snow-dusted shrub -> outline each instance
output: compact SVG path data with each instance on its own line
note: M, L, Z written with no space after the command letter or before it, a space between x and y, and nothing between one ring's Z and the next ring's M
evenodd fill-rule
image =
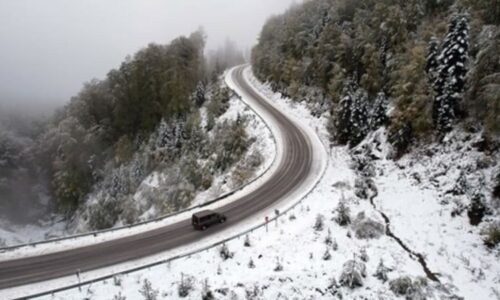
M326 236L324 241L327 246L332 245L333 241L332 238L331 231L332 230L328 229L327 236Z
M182 273L181 277L181 280L178 286L178 293L179 297L183 298L188 296L189 294L193 289L194 278L190 276L185 276Z
M212 291L211 290L207 290L202 292L202 300L214 300L216 299Z
M100 199L94 206L90 207L89 218L89 227L95 230L100 230L112 227L117 221L122 210L121 209L119 201L113 197L108 197L110 198Z
M453 201L453 207L451 211L451 216L454 217L462 215L462 214L466 209L467 208L462 202L459 198L454 198Z
M387 273L391 271L391 269L386 267L382 259L380 259L380 260L375 273L374 276L383 282L386 282L388 279Z
M369 258L368 254L367 253L366 248L362 248L360 252L360 259L364 262L368 262Z
M126 300L126 297L121 294L123 293L119 292L117 292L119 293L114 295L112 300Z
M403 276L390 281L389 284L391 291L395 294L401 296L405 296L406 299L413 300L422 300L426 299L424 289L427 285L427 282L425 278L419 277L413 280L408 276Z
M234 252L231 252L228 248L226 244L223 244L219 249L219 254L222 259L225 260L232 258L233 258L234 254Z
M259 151L255 150L251 153L249 154L246 160L246 162L250 167L254 169L260 166L262 163L264 159L262 155Z
M324 216L322 214L318 214L316 217L314 227L313 225L314 230L318 231L322 231L324 228Z
M278 272L283 271L283 266L279 258L277 256L276 261L276 265L274 269L275 272Z
M354 192L357 197L361 199L368 199L371 193L370 194L371 188L371 180L368 178L362 176L358 176L355 180Z
M491 224L484 229L482 233L484 237L484 242L486 246L490 248L494 248L498 246L500 243L500 222L496 222L496 223Z
M327 291L333 296L337 296L338 299L342 299L343 297L339 288L340 287L337 283L336 279L333 276L329 281L329 283L327 287Z
M351 222L350 212L350 208L343 202L345 201L340 201L338 206L335 211L336 215L334 219L340 226L346 226L350 224Z
M340 285L348 287L352 289L358 286L363 286L363 280L366 276L366 267L364 263L353 260L348 260L343 266L343 270L340 277L339 281Z
M258 297L263 293L258 285L259 284L254 284L253 286L246 289L245 288L245 293L246 299L250 300L254 299L258 299Z
M413 140L413 128L411 123L406 122L401 124L395 124L391 126L389 135L388 140L392 146L392 151L391 155L394 159L398 159L406 153L407 153Z
M137 203L134 200L132 196L129 196L124 199L121 204L122 210L121 216L125 224L132 224L136 222L138 220L140 213L137 207Z
M327 247L324 253L322 259L323 257L323 260L327 261L331 259L332 257L330 253L329 248Z
M244 243L244 247L251 247L251 243L248 233L245 237Z
M472 197L471 202L468 208L467 213L471 225L477 225L481 222L485 215L487 210L485 204L485 196L481 193L475 193Z
M360 149L356 149L351 156L352 161L350 166L361 175L365 177L374 177L376 174L375 167L373 163L373 158L371 153L372 151L369 146L365 144Z
M338 244L336 240L337 239L334 239L331 246L332 246L332 250L335 251L339 250L338 249Z
M153 288L151 282L147 279L145 279L142 287L140 291L139 289L139 293L143 296L145 300L156 300L158 297L159 291L154 289Z
M385 233L385 228L383 224L372 219L366 216L364 212L360 212L357 216L353 223L353 228L355 232L357 238L362 239L370 239L379 237Z
M114 276L113 277L113 284L116 286L121 286L122 282L122 280L121 276L116 275Z
M248 267L252 269L255 268L255 264L252 258L250 258L248 265Z
M468 186L468 184L466 176L464 171L462 170L459 175L453 187L449 192L454 195L456 196L459 195L463 195L467 192Z

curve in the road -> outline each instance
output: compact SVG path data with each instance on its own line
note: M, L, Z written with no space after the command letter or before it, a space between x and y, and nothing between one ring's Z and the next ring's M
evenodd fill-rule
M227 215L228 220L225 224L213 227L204 232L195 231L188 220L146 232L97 244L44 255L0 262L0 289L23 285L70 275L74 275L75 269L83 272L108 266L144 257L194 242L211 234L219 232L270 206L288 195L293 191L301 187L310 174L313 158L313 152L310 139L297 125L259 95L243 78L243 67L235 68L232 74L234 83L249 96L253 98L255 103L268 112L273 122L278 125L280 131L283 153L282 159L276 170L269 179L253 192L238 199L218 209Z

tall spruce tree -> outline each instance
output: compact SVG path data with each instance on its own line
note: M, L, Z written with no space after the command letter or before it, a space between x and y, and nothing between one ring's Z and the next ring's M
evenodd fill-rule
M335 138L339 144L348 144L352 147L360 143L367 133L369 128L368 112L367 107L367 92L351 81L346 84L343 93L344 95L339 104L336 111L335 126Z
M468 36L469 28L467 15L463 14L456 14L451 19L449 25L448 32L443 42L438 56L436 58L436 44L432 40L429 49L429 54L427 58L427 71L435 92L435 96L433 104L433 119L436 129L441 132L447 132L451 129L459 111L459 103L462 98L465 84L465 77L467 73L468 49Z

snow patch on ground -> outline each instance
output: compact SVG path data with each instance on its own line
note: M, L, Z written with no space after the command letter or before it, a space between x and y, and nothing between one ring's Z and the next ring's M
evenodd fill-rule
M442 283L456 287L457 294L468 299L499 299L500 291L500 251L489 251L483 244L481 230L487 222L500 219L498 213L486 217L484 222L478 226L470 226L466 209L460 216L452 217L452 212L459 202L466 207L470 201L467 195L454 196L446 192L453 188L457 181L461 170L465 170L469 189L473 190L476 186L487 198L491 193L493 171L496 167L494 161L500 161L498 154L492 157L476 150L471 145L480 138L480 134L466 134L457 130L448 135L444 145L434 144L415 151L396 162L381 157L376 163L377 175L374 179L380 194L374 199L377 206L390 218L392 231L398 236L412 249L423 254L431 270L439 274ZM484 168L477 166L483 161L492 159L492 164ZM385 132L376 132L384 139Z

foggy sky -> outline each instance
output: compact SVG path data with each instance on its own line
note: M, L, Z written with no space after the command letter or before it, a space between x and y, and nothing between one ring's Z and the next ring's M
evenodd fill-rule
M0 110L17 107L34 111L49 110L66 102L79 91L83 83L93 78L102 79L110 69L118 67L127 54L132 54L151 42L166 43L180 35L187 35L202 26L208 36L207 49L213 49L222 44L228 36L235 41L241 49L248 49L254 44L263 24L269 16L283 12L295 0L78 0L0 0Z

